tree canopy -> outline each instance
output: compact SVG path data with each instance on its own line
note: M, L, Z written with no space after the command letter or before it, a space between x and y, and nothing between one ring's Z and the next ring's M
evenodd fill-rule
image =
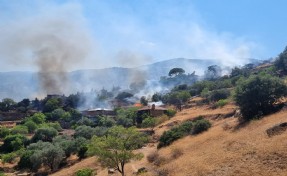
M144 156L140 153L136 154L131 151L142 146L148 139L141 133L137 131L135 127L125 128L120 126L116 126L109 129L106 136L100 137L94 136L91 141L91 142L88 146L88 152L90 155L94 155L98 156L100 162L104 167L108 167L113 168L121 173L122 176L124 176L124 170L125 164L132 160L136 160L140 159Z
M220 77L222 73L222 70L220 66L216 65L212 65L210 66L209 66L205 72L205 78L209 80L214 80Z
M181 68L173 68L169 71L168 75L170 76L174 76L185 73L185 70Z
M272 112L274 109L274 104L278 99L287 94L287 88L283 81L276 77L273 77L269 75L255 75L257 76L252 76L245 80L241 80L236 88L235 101L239 106L244 119L247 120Z

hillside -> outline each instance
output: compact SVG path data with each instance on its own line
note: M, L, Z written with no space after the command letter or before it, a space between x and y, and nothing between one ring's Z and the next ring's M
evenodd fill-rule
M159 80L160 76L166 76L171 68L178 67L185 69L186 73L191 73L195 70L197 74L202 74L207 67L214 64L219 64L212 60L203 60L191 59L177 58L154 63L152 64L141 66L134 68L126 68L116 67L101 69L81 70L64 73L60 75L65 74L64 77L66 77L68 81L66 86L69 89L64 91L66 95L67 94L74 93L78 91L89 91L92 89L102 89L104 86L106 89L110 89L114 86L118 86L122 88L126 88L133 82L143 80ZM42 97L47 94L41 87L39 81L39 77L38 73L34 72L0 72L0 99L8 97L12 98L18 101L28 97L29 98ZM64 84L62 81L60 84Z
M158 166L152 164L147 161L146 156L156 151L156 143L152 143L141 149L139 151L145 154L145 159L131 163L126 166L127 175L133 175L139 168L143 167L147 168L148 172L142 175L148 175L152 176L157 175L187 176L191 175L200 176L206 175L213 176L223 176L238 175L242 176L253 175L261 175L265 176L276 175L286 175L287 171L286 160L287 162L287 149L286 132L280 135L276 135L272 137L267 137L266 130L275 125L287 121L286 117L287 111L285 110L265 117L261 120L252 121L248 124L241 126L238 125L238 120L234 116L228 117L233 114L237 108L234 104L229 104L220 109L211 109L208 105L200 106L196 106L179 112L176 116L155 128L155 137L161 134L173 125L185 120L194 118L202 115L212 122L212 126L208 131L196 136L188 136L175 142L170 146L163 148L158 151L161 158ZM55 176L70 175L80 168L87 167L98 167L95 162L95 158L88 158L81 162L53 174ZM102 170L98 169L98 175L104 176L107 175L107 169ZM172 156L175 149L183 153L177 157Z

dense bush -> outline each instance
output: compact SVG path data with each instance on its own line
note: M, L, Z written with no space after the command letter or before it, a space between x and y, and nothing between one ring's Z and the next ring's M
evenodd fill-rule
M219 101L221 99L227 99L230 95L230 91L227 89L218 89L220 90L215 90L210 92L208 96L208 100L213 102L215 101Z
M10 152L16 151L22 149L27 144L28 140L25 136L18 134L14 134L16 135L9 135L5 137L3 145L1 147L1 151L9 153Z
M117 123L119 125L121 125L125 127L131 127L129 126L135 125L136 120L137 116L137 109L139 108L133 107L131 108L126 108L128 109L120 108L116 110L118 120ZM132 122L132 125L131 124Z
M27 154L28 156L26 157L30 157L30 160L32 164L31 168L36 171L43 165L43 166L47 166L53 171L57 169L64 158L65 156L65 152L57 145L53 145L53 144L49 142L45 142L39 141L39 142L31 144L27 147L27 148L28 151L32 151L32 155Z
M228 100L226 99L220 99L219 101L215 103L215 106L216 108L220 107L220 108L224 106L228 103Z
M255 76L251 76L247 79L243 79L239 81L238 85L235 92L235 101L239 106L244 120L249 120L273 112L275 109L275 102L282 97L287 95L287 88L283 81L276 77L273 77L269 75L257 75Z
M27 119L27 120L31 120L37 124L41 124L45 122L46 120L46 116L42 113L35 113L34 115L28 118Z
M53 139L53 143L55 146L59 146L64 152L66 156L67 157L68 157L72 154L77 152L77 148L75 142L71 137L67 136L58 136Z
M93 170L89 168L84 168L79 170L74 174L77 176L91 176L95 175Z
M33 164L32 163L30 159L30 158L34 152L30 150L26 150L20 157L20 161L19 161L17 166L18 166L19 169L26 169L24 168L32 169Z
M0 138L4 138L10 134L10 130L8 128L4 127L0 127Z
M191 96L189 92L190 91L183 90L185 91L175 91L167 94L162 97L164 103L168 104L177 105L187 102L190 98Z
M74 135L76 138L81 137L85 138L86 139L91 139L93 135L99 136L103 136L106 133L107 129L106 127L99 127L91 128L93 127L82 125L84 126L80 126L75 129L75 133Z
M95 123L90 119L86 117L83 117L79 120L78 120L76 124L79 126L85 125L86 126L92 126L90 127L95 126Z
M169 130L164 132L161 136L159 140L158 148L160 148L169 145L174 141L183 137L184 136L188 135L191 132L193 124L189 121L188 121L186 122L185 122L180 125Z
M82 159L86 157L86 154L88 149L87 144L88 146L88 140L82 137L77 137L75 140L75 145L77 152L77 156L78 154L79 159Z
M59 166L63 159L65 155L64 151L58 146L50 145L51 146L46 146L41 150L36 151L30 158L32 162L32 163L36 163L40 161L41 161L41 164L45 165L43 166L47 166L52 170L50 171L55 171Z
M47 123L47 125L48 127L52 127L53 128L59 132L63 130L60 124L58 123L60 122L51 122Z
M3 154L1 157L2 164L3 163L11 163L16 159L17 155L15 152L10 152L12 153Z
M11 134L28 134L28 128L26 126L20 125L18 125L14 127L11 129Z
M47 128L39 128L34 135L31 140L34 142L40 141L41 140L45 142L52 142L52 139L56 136L58 135L58 131L54 128L50 127L45 127Z
M109 127L111 127L115 125L116 123L116 122L112 117L106 116L101 116L100 118L99 116L98 126Z
M198 117L192 121L188 121L184 122L178 126L173 128L169 130L164 132L161 136L159 140L159 143L157 147L159 148L170 145L170 144L176 140L181 138L190 134L197 134L207 130L207 129L211 127L211 125L209 121L202 118L203 117Z
M133 126L133 119L131 119L124 117L119 117L117 120L117 125L119 125L123 126L127 128Z
M25 126L28 128L28 132L31 133L32 133L37 129L37 125L34 121L30 120L29 120L25 122L24 125Z
M169 117L171 117L175 116L176 112L177 111L173 109L169 109L166 111L166 115Z
M60 108L53 110L47 118L48 120L55 121L60 120L58 119L64 120L66 121L71 119L71 114L68 112L67 112Z
M142 122L141 127L145 128L152 127L156 126L156 119L153 117L149 117L145 118Z
M192 134L198 134L204 131L206 131L211 127L211 123L207 120L203 119L199 120L198 120L194 122L193 121L193 125Z

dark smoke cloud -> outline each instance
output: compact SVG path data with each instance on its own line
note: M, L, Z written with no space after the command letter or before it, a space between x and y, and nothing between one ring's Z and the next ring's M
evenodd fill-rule
M37 69L40 85L42 89L42 93L60 93L69 92L69 80L67 74L67 72L82 63L90 51L92 42L90 40L89 31L85 23L85 19L81 14L81 9L76 5L68 5L57 7L47 7L44 12L37 15L37 17L31 17L15 19L0 27L0 31L2 38L0 41L0 51L3 58L6 58L6 62L9 62L15 65L23 65L30 68L32 66Z

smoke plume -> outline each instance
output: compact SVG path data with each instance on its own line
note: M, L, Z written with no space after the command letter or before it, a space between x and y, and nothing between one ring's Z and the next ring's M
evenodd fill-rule
M18 18L16 23L15 19L4 26L1 26L0 31L3 37L0 41L1 54L12 64L26 66L30 68L32 66L37 69L39 82L43 93L59 93L69 92L69 80L66 73L82 62L86 57L91 47L91 43L88 31L85 22L85 18L81 15L81 11L78 6L72 5L66 5L55 8L52 7L44 10L49 13L42 12L41 11L37 17Z

